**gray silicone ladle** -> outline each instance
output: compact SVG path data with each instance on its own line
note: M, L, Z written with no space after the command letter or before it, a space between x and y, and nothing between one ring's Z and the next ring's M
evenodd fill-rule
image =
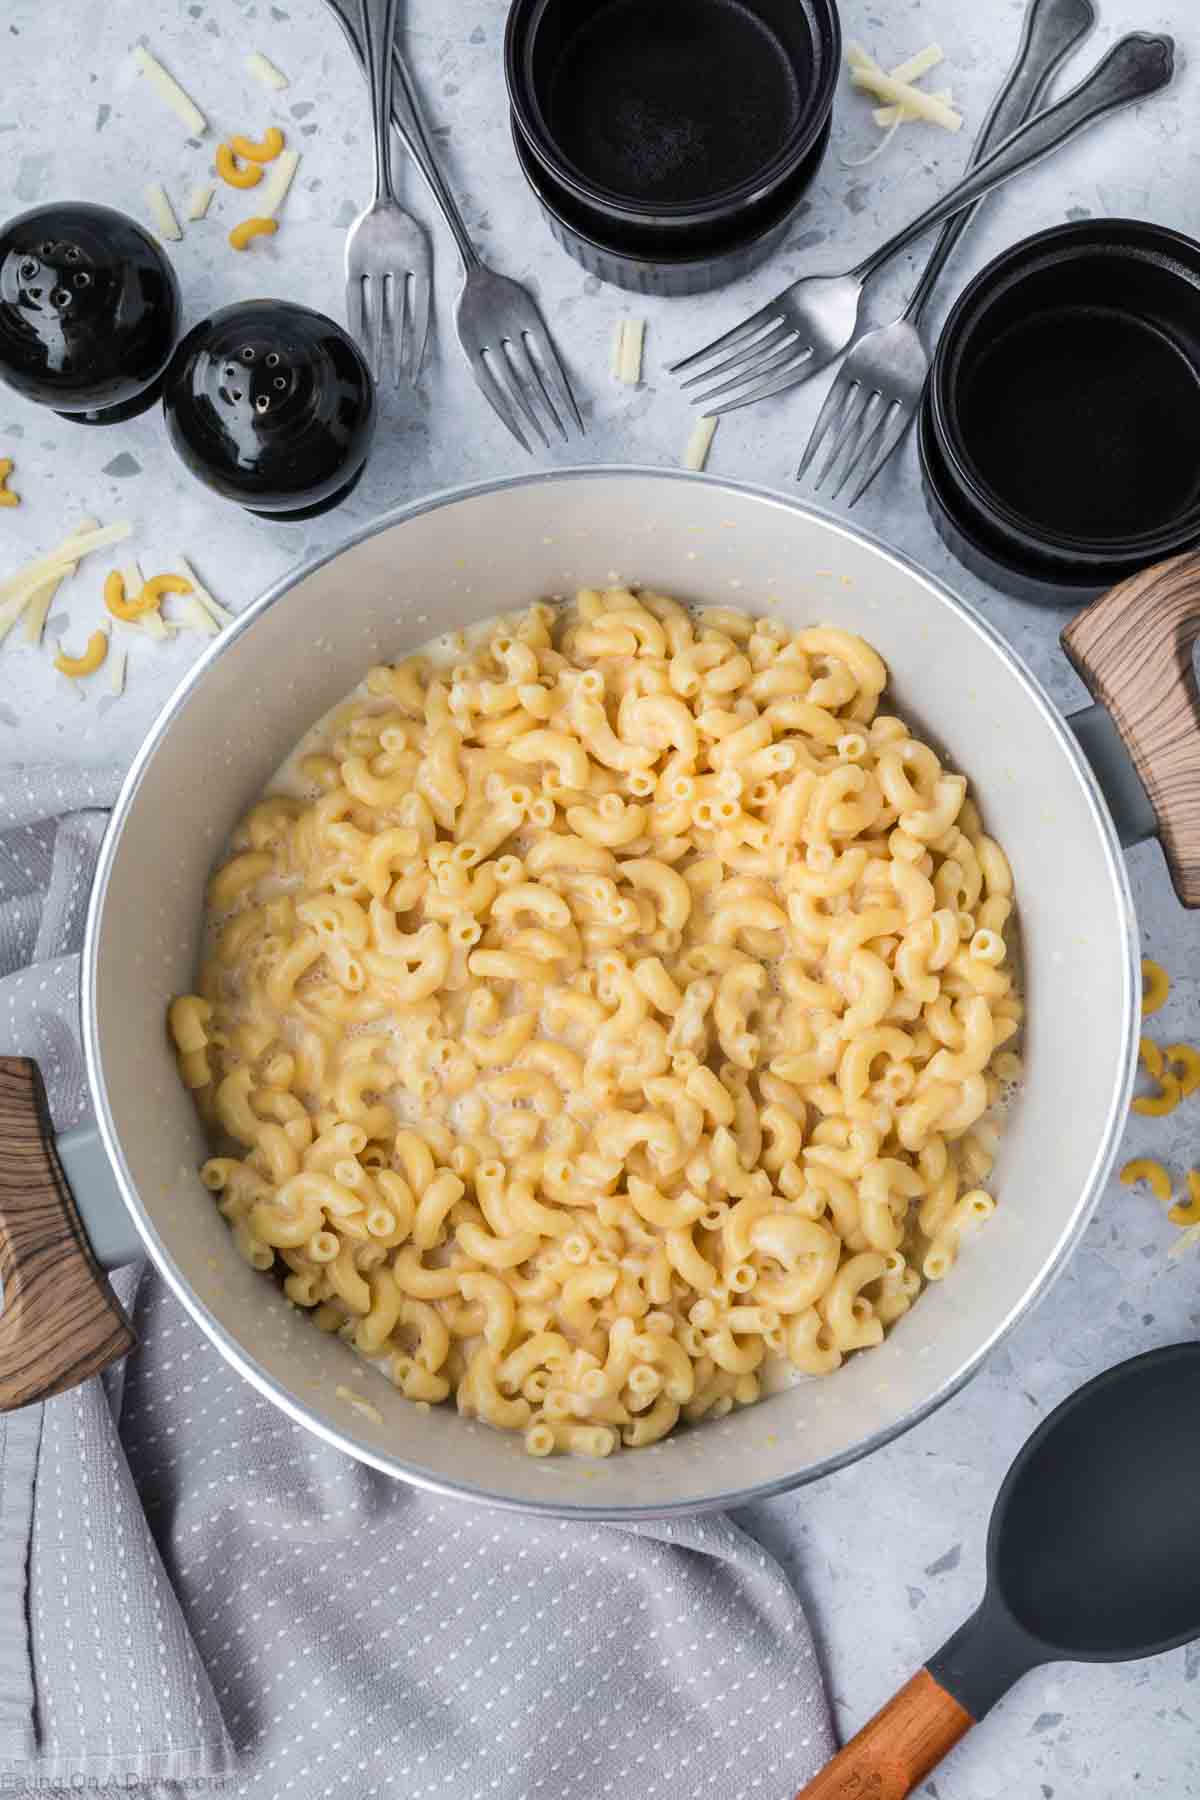
M1190 1342L1145 1353L1099 1375L1055 1409L1029 1439L1008 1472L992 1512L987 1547L987 1587L979 1608L927 1664L798 1796L798 1800L904 1800L960 1737L1023 1675L1047 1661L1130 1661L1174 1648L1200 1635L1200 1550L1197 1546L1197 1510L1200 1505L1200 1344Z

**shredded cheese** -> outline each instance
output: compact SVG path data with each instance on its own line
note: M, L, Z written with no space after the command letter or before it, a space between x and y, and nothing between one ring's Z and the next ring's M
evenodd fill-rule
M126 676L127 660L127 652L122 648L117 648L111 652L109 659L110 665L110 691L115 696L119 696L124 692Z
M81 530L69 537L55 549L33 560L15 574L0 583L0 606L19 596L25 600L50 577L69 574L81 559L93 551L123 540L131 534L132 526L128 521L94 529Z
M182 601L180 609L181 623L185 628L189 628L207 636L216 636L220 628L207 609L193 595Z
M195 599L208 613L218 627L223 627L232 623L235 615L219 603L199 579L194 570L182 555L175 555L174 564L177 571L191 583Z
M882 129L887 129L897 123L907 123L914 122L917 116L910 108L890 105L873 109L872 116L874 123ZM953 92L949 87L933 91L932 97L948 106L953 106Z
M208 130L207 119L192 99L156 58L144 46L138 45L134 51L134 62L140 73L144 74L159 95L173 110L192 134L202 137Z
M940 64L944 59L944 52L936 42L930 44L887 72L892 80L908 83L914 83ZM874 60L855 46L862 61L862 66L871 66Z
M1200 1242L1200 1222L1182 1231L1168 1252L1169 1259L1175 1260L1186 1254Z
M612 361L612 373L615 379L623 384L636 387L640 385L645 326L645 321L641 319L622 319L618 323L614 339Z
M21 594L0 605L0 644L2 644L24 610L30 597L28 594Z
M152 183L145 188L145 197L156 229L160 237L166 241L178 241L182 239L183 233L172 206L163 186L159 183Z
M847 61L851 69L852 84L857 90L874 94L878 99L898 106L918 117L954 133L962 127L962 116L946 103L916 87L914 81L944 59L939 46L933 45L898 66L898 73L886 73L856 44L847 49Z
M895 116L878 144L870 151L859 157L852 158L841 155L839 159L844 167L852 169L861 168L871 163L887 148L902 121L903 108L895 107L890 110Z
M28 597L24 635L27 642L36 646L41 644L50 607L65 575L51 578Z
M300 160L300 152L284 149L270 166L267 176L255 197L255 203L258 217L274 219L282 206L294 177Z
M953 133L960 130L963 122L961 114L941 101L908 83L897 82L882 71L856 74L853 82L856 87L876 95L883 100L901 105L918 117Z
M188 221L198 221L205 218L215 192L215 187L211 184L204 184L193 189L188 208Z
M697 420L686 447L682 466L689 471L697 472L704 469L718 421L716 416L705 416Z
M24 634L26 641L36 646L41 643L49 610L61 583L76 571L78 564L73 561L60 573L51 577L29 595ZM98 521L90 517L79 524L76 535L82 535L98 528Z
M246 68L266 86L274 90L281 90L289 87L289 80L262 52L254 51L246 58Z

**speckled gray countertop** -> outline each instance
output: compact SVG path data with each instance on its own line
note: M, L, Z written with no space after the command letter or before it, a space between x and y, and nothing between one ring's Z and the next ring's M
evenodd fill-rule
M292 78L273 108L305 155L279 238L237 258L224 241L239 201L228 194L172 250L190 322L229 299L276 292L339 314L343 230L369 191L365 97L336 25L317 0L107 0L4 0L0 27L0 216L48 198L94 198L144 216L143 183L160 178L182 206L206 159L133 80L127 51L143 33L226 131L268 116L267 96L242 69L247 50L264 49ZM990 1502L1008 1462L1045 1411L1103 1366L1200 1329L1200 1259L1166 1261L1173 1232L1153 1200L1112 1184L1064 1278L967 1391L902 1441L817 1486L749 1510L745 1520L787 1564L812 1612L841 1726L853 1730L976 1604ZM936 37L946 47L968 126L960 139L914 128L869 167L850 171L838 160L869 147L861 104L840 93L832 150L783 251L748 282L703 300L644 303L588 279L549 239L512 159L501 68L504 0L408 0L408 44L471 226L486 254L534 287L570 360L588 417L587 459L676 464L691 422L664 366L765 300L788 277L850 264L953 178L1016 40L1021 0L841 0L846 31L892 62ZM271 527L209 500L168 453L157 415L99 433L66 424L0 391L0 455L13 455L23 507L0 515L0 576L86 515L136 520L135 552L157 567L181 549L235 610L282 572L386 507L444 485L525 467L523 456L479 400L447 328L458 274L448 236L435 225L440 334L423 391L386 395L378 448L358 492L340 512L301 527ZM1047 1669L1028 1678L925 1785L936 1800L1112 1800L1200 1795L1200 1645L1137 1666ZM1188 61L1200 32L1195 0L1100 0L1104 23L1061 80L1065 86L1123 29L1174 29L1182 65L1170 93L1099 128L991 202L942 283L942 314L964 279L1008 242L1063 219L1125 213L1200 234L1200 109ZM126 760L199 645L188 635L166 649L135 645L128 693L115 702L98 682L83 697L19 641L0 653L0 764L15 757ZM1057 647L1058 618L993 594L950 562L924 515L910 442L857 512L862 522L981 604L1065 707L1083 694ZM1176 976L1164 1031L1196 1037L1200 982L1200 924L1180 912L1155 845L1130 857L1145 944ZM721 423L709 468L787 488L824 388L824 382ZM1127 1153L1153 1148L1177 1166L1200 1162L1199 1101L1172 1120L1131 1126ZM648 318L644 386L633 392L606 379L611 331L623 312ZM94 583L79 582L55 604L75 646L95 619ZM905 258L872 297L880 318L891 317L914 263ZM415 210L431 217L418 177L403 179Z

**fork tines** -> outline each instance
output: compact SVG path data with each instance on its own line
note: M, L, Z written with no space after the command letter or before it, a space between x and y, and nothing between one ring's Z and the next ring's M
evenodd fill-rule
M346 283L347 329L363 350L375 382L380 383L388 372L397 385L403 378L415 383L420 376L426 348L430 318L430 283L409 272L389 270L350 275Z
M842 463L830 492L830 498L837 498L850 480L854 482L847 504L853 508L889 457L902 436L911 416L899 400L857 379L846 379L843 371L833 383L818 416L796 474L801 481L812 466L824 441L832 436L832 444L812 488L818 493Z
M776 302L771 302L748 320L671 367L673 372L683 371L702 361L708 365L681 383L685 390L706 386L704 392L695 396L695 403L711 416L731 411L783 391L804 379L812 350L793 322L776 310ZM719 404L711 404L727 394L733 396ZM716 386L705 385L723 376Z
M526 451L530 452L527 429L548 449L550 441L543 419L548 420L564 442L569 441L566 420L572 420L582 436L586 430L563 365L544 326L528 324L524 328L497 335L495 341L467 350L477 383L498 417Z

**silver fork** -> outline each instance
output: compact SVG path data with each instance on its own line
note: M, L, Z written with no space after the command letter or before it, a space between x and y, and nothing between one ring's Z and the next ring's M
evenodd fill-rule
M409 71L397 45L392 47L396 83L392 99L392 121L406 149L418 166L454 238L464 267L464 284L456 306L456 324L460 342L484 396L516 440L528 452L527 428L549 447L544 419L566 440L569 421L583 434L585 427L562 362L534 299L521 284L496 272L482 261L471 239L456 200L441 172ZM328 0L354 50L363 56L348 0Z
M845 274L808 277L789 286L741 325L673 366L676 372L702 362L710 364L683 383L688 389L725 377L698 397L697 404L710 415L735 410L795 386L832 361L853 337L864 283L884 264L917 237L1028 168L1107 113L1162 89L1171 81L1174 65L1174 41L1170 36L1133 33L1121 39L1076 89L1022 126L950 190L869 257Z
M927 374L930 359L916 327L942 270L978 207L961 211L944 225L906 310L898 318L859 337L850 350L831 387L812 430L796 475L802 480L828 437L833 441L813 488L818 491L842 462L831 493L835 499L850 480L856 481L847 504L853 507L901 441L913 417ZM1095 23L1093 0L1029 0L1016 58L984 121L968 167L973 167L1036 109L1056 68Z
M425 230L397 201L392 183L390 132L394 64L389 50L393 43L398 0L361 0L361 21L365 68L372 107L375 190L374 200L351 225L346 244L346 310L349 329L366 354L375 382L381 382L386 361L398 386L403 373L415 384L419 376L428 335L431 287L431 253Z

